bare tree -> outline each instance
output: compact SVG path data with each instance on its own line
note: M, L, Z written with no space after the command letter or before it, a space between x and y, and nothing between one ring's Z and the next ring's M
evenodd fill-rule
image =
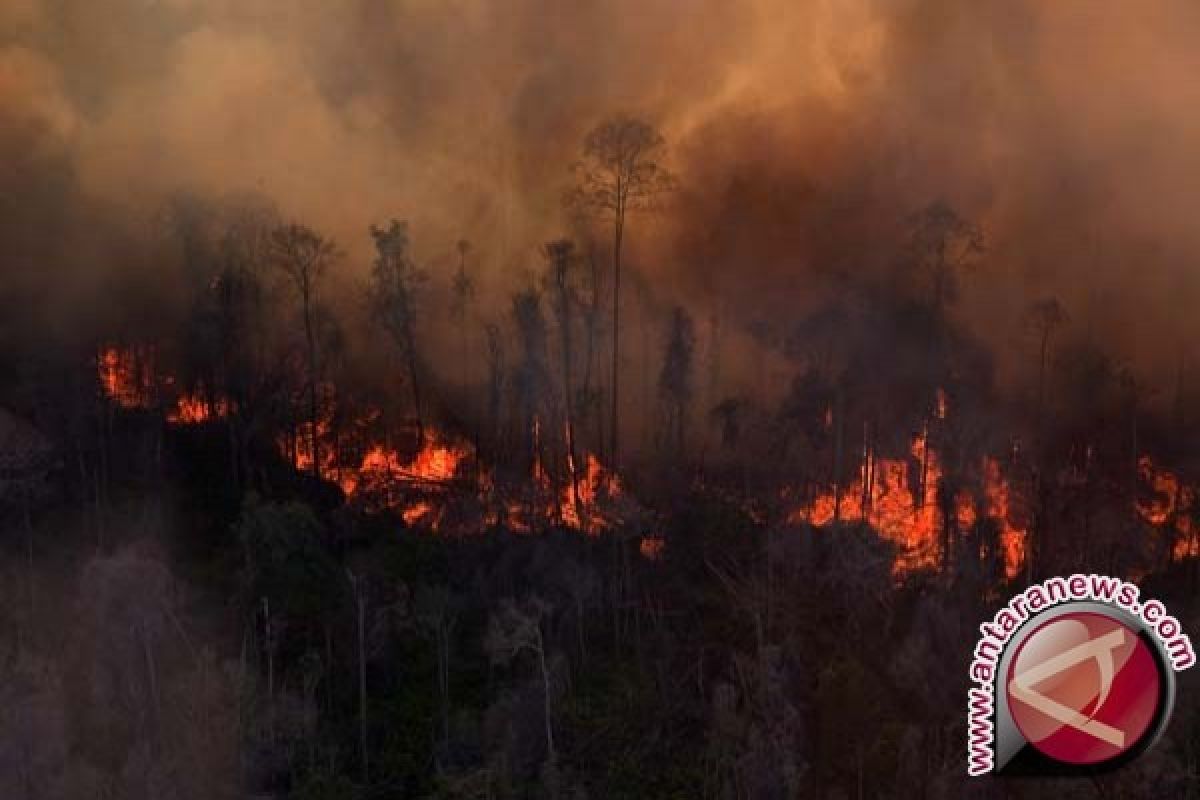
M421 585L417 589L413 604L418 624L434 638L437 663L437 676L442 734L442 747L445 751L449 747L450 729L450 703L449 686L450 664L450 646L457 620L456 599L448 587Z
M485 328L487 351L488 381L488 403L487 412L490 434L490 447L497 448L500 435L501 417L505 384L506 362L503 337L500 327L494 323L488 323Z
M541 295L537 289L529 289L516 293L513 298L513 316L522 357L514 372L515 386L520 414L520 423L530 464L546 466L548 460L544 458L541 430L544 419L557 419L553 412L555 398L547 366L548 330L541 304ZM548 469L545 475L551 480L556 516L561 520L561 508L558 482L559 474L558 469ZM531 503L536 499L531 495Z
M1033 303L1025 313L1025 323L1037 338L1038 350L1038 378L1036 404L1039 448L1045 401L1046 373L1051 342L1054 332L1069 320L1068 314L1056 298L1048 297Z
M420 358L416 338L416 292L425 279L424 273L416 268L409 255L409 239L407 223L392 219L387 227L370 227L377 253L372 270L368 292L368 302L373 316L389 335L405 362L411 387L417 428L418 440L423 441L424 435L421 393L421 379Z
M572 319L572 294L570 270L574 261L574 244L570 240L561 239L547 243L544 247L544 253L550 263L549 281L552 288L554 304L560 335L560 344L564 399L565 432L568 470L572 493L572 501L577 515L581 519L584 512L579 491L574 406Z
M468 380L468 350L467 319L470 306L475 296L475 283L467 268L467 256L471 249L470 241L461 238L455 246L459 255L459 266L452 283L453 298L451 308L451 316L459 325L461 357L462 382L465 390Z
M359 735L361 776L364 785L369 784L368 715L368 700L366 676L366 609L367 599L364 579L347 569L346 573L351 586L355 602L357 629L358 679L359 699Z
M29 621L32 626L35 610L35 587L34 554L35 545L34 510L51 493L50 474L58 459L58 455L49 440L28 423L0 408L0 513L7 507L19 508L25 534L28 580Z
M552 765L557 761L552 724L551 689L551 676L546 645L542 630L542 619L549 613L549 605L539 598L533 597L519 606L510 600L504 602L498 611L492 615L485 641L485 648L494 663L507 664L523 652L529 651L537 658L543 693L544 726L547 759Z
M742 423L747 407L746 401L742 397L733 396L725 398L710 410L710 419L717 425L721 435L721 448L726 449L733 449L738 443L740 438Z
M625 115L617 115L600 123L584 139L583 160L575 165L577 183L568 200L574 205L611 217L613 227L612 282L613 314L610 460L615 469L619 456L618 443L620 307L622 253L627 213L651 208L655 200L674 186L674 177L660 162L665 149L665 139L650 123Z
M678 454L683 448L687 413L692 397L692 379L695 342L694 326L690 315L680 306L673 310L669 325L666 350L659 381L659 388L667 417L666 432Z
M1038 377L1036 403L1033 482L1034 514L1030 540L1027 545L1026 566L1030 578L1036 566L1037 558L1046 551L1046 523L1043 505L1045 497L1043 479L1046 456L1044 427L1046 396L1046 372L1052 336L1057 329L1068 321L1067 313L1056 298L1048 297L1033 303L1025 313L1025 323L1037 338L1038 350Z
M957 290L957 273L972 264L984 252L984 239L982 231L975 225L962 217L945 202L936 201L909 218L912 266L929 282L931 307L939 320L943 317L946 305L953 299Z
M329 266L339 255L334 243L307 226L292 223L275 228L271 236L274 260L282 271L291 279L300 298L307 354L307 387L313 476L320 478L320 460L318 450L318 405L317 396L318 368L315 309L318 282Z
M213 307L212 322L215 326L224 403L224 420L230 443L231 476L235 485L241 486L245 481L249 458L246 432L254 388L262 382L266 366L263 354L267 337L264 329L267 304L261 270L269 261L271 249L271 229L267 213L248 210L243 217L235 219L227 228L220 241L221 268L208 285ZM214 398L211 393L206 399L211 408Z
M565 562L562 569L556 575L566 593L570 597L574 610L578 655L581 664L586 663L587 655L585 620L585 608L600 590L600 578L594 568L585 561L571 559Z
M601 393L594 385L597 351L602 333L601 285L600 270L595 239L588 227L583 213L584 209L574 208L572 216L572 230L577 238L584 243L586 269L581 270L577 291L578 310L583 329L582 372L574 408L577 425L594 431L596 443L605 443Z

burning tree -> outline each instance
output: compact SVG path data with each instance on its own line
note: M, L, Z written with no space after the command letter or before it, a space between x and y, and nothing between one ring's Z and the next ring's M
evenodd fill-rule
M550 264L549 282L554 298L554 308L560 335L560 351L563 393L565 444L567 453L568 477L571 487L572 503L578 514L582 507L579 490L579 479L577 469L576 429L575 425L574 404L572 322L573 293L571 285L571 269L574 258L574 244L570 240L561 239L545 244L543 251Z
M419 287L426 281L426 275L413 264L409 254L409 237L407 223L393 219L386 227L371 226L371 233L377 253L372 269L368 292L368 304L373 317L389 336L402 359L408 373L419 443L424 441L424 419L422 411L422 373L417 338L417 312L416 297Z
M514 371L514 388L517 401L519 434L525 445L522 450L527 455L533 481L531 488L535 494L546 475L541 420L555 418L551 411L552 390L547 362L548 331L541 303L541 294L534 288L515 294L512 303L512 315L517 331L522 357ZM551 479L556 478L557 469L548 471Z
M301 303L301 311L306 348L306 387L309 408L308 431L311 446L312 470L315 477L320 478L318 384L319 380L318 349L316 322L316 298L319 281L338 256L338 251L333 242L307 226L292 223L275 229L271 237L274 258L278 266L292 282Z
M574 166L578 183L568 198L572 205L605 215L612 220L612 316L613 320L612 349L610 448L609 459L615 469L619 460L619 432L620 304L622 253L627 213L649 209L666 192L673 188L676 179L661 163L666 141L651 124L625 115L618 115L600 123L588 133L584 140L583 159Z

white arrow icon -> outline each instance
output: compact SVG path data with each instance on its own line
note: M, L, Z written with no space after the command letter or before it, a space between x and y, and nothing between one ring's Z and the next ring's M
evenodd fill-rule
M1112 687L1115 671L1113 651L1125 643L1125 630L1118 628L1104 636L1082 643L1014 676L1009 685L1009 692L1024 703L1063 724L1120 748L1124 746L1125 732L1080 713L1036 691L1032 688L1048 678L1089 659L1095 659L1100 670L1101 690L1092 713L1093 717L1104 704Z

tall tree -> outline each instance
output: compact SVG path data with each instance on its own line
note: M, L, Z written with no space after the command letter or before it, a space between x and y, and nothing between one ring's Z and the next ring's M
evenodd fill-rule
M277 224L270 209L251 205L237 210L218 241L220 268L208 284L207 294L212 305L211 323L215 328L221 377L220 387L211 387L207 399L212 414L211 403L225 404L216 410L223 416L230 443L230 475L235 485L243 486L249 467L250 457L247 432L257 408L258 391L266 383L269 372L266 356L267 332L268 289L262 272L270 263L272 243L271 234Z
M368 708L368 697L366 675L366 609L367 601L364 579L347 569L346 571L351 585L355 602L357 627L357 652L359 707L359 740L361 777L364 785L369 785Z
M1027 310L1025 316L1025 323L1036 338L1038 350L1038 377L1036 402L1038 447L1041 447L1042 426L1045 402L1046 386L1046 373L1052 337L1056 330L1069 320L1067 313L1058 300L1052 296L1033 303Z
M409 254L409 239L407 223L393 219L386 227L371 226L371 234L377 251L368 289L368 303L373 317L386 331L400 353L408 372L419 441L424 441L422 405L420 357L416 335L416 292L425 279L424 273L415 267Z
M1035 425L1033 486L1034 514L1030 540L1026 549L1026 567L1031 578L1037 565L1037 560L1046 550L1045 534L1046 530L1043 502L1045 498L1043 479L1046 466L1045 430L1046 374L1052 338L1056 330L1068 321L1067 313L1056 298L1048 297L1033 303L1025 312L1025 323L1037 339L1038 355L1038 370Z
M650 208L655 200L675 185L674 177L660 162L665 150L665 140L659 132L647 122L622 114L605 120L592 129L584 139L583 159L575 165L577 183L570 196L570 203L604 215L611 219L613 227L612 252L613 283L612 288L613 308L610 449L609 458L614 469L619 459L619 389L620 303L622 255L627 213Z
M598 345L602 334L601 327L602 316L600 289L600 272L595 243L591 236L585 232L587 245L586 252L587 269L583 271L579 289L579 309L584 334L582 374L574 410L577 424L582 427L590 425L590 429L594 431L595 441L601 444L606 441L601 393L593 383Z
M489 428L489 445L494 451L499 445L506 363L503 336L499 325L489 322L485 327L486 351L488 375L487 416Z
M433 638L436 652L438 693L443 756L448 749L450 736L450 683L450 646L457 620L457 599L447 585L422 585L417 588L414 600L414 609L418 625Z
M452 283L453 298L451 308L451 316L458 323L460 338L462 381L464 390L468 382L468 348L467 323L468 313L475 296L475 287L474 280L467 269L467 256L471 249L470 241L461 238L455 246L459 255L459 266Z
M525 450L533 467L545 466L547 462L543 454L541 427L543 419L555 419L554 415L542 412L552 408L553 393L547 367L548 331L541 304L541 294L535 289L528 289L514 295L512 313L521 350L521 360L517 366L514 375L523 432L527 445ZM549 469L546 473L553 483L555 502L559 500L556 469Z
M567 454L568 477L571 485L573 505L578 516L582 520L583 510L579 488L573 396L574 392L573 375L572 309L571 267L574 262L574 243L567 239L561 239L547 243L544 247L544 253L549 262L550 270L549 278L560 335L560 350L564 395L564 424Z
M666 349L659 381L659 387L667 417L666 432L671 439L677 453L681 452L683 447L687 413L692 397L693 369L695 342L694 324L689 314L680 306L673 310L669 324Z
M300 298L307 357L307 389L309 409L309 432L312 460L312 470L315 477L320 477L320 459L318 449L318 412L317 385L319 381L315 316L316 294L319 280L339 254L333 241L304 225L292 223L277 227L272 234L271 241L274 259L279 267L291 280Z
M957 274L974 263L984 250L983 232L973 223L959 215L957 211L943 201L936 201L909 218L909 239L911 264L921 278L928 283L931 307L938 321L943 319L946 305L952 301L957 291Z
M524 652L531 652L537 660L543 698L543 717L547 760L552 766L557 760L552 721L552 707L551 662L542 629L543 619L550 617L551 606L539 597L532 596L519 605L510 599L504 601L498 610L491 615L483 647L495 664L507 665Z

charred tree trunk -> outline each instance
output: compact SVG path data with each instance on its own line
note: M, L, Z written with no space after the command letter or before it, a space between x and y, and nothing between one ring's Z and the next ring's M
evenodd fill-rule
M836 525L840 521L841 513L842 488L841 483L843 436L843 415L842 398L840 390L835 399L833 464L834 510L833 521Z
M612 469L617 470L619 462L619 378L620 316L621 260L625 211L621 179L618 178L616 189L617 203L614 215L613 266L613 309L611 399L609 460Z
M600 318L601 313L600 302L600 269L596 256L594 243L589 243L590 289L591 293L587 315L587 339L585 368L581 391L581 395L588 403L589 415L594 419L595 427L594 435L597 446L602 447L605 437L603 414L598 401L598 393L594 387Z
M548 244L548 249L553 261L560 339L565 424L564 431L567 454L568 478L570 482L573 503L577 519L583 524L585 511L582 504L579 487L577 452L575 444L575 431L573 363L572 318L570 302L569 272L571 253L571 243L565 240Z
M301 289L303 309L303 321L307 347L308 375L309 434L311 450L313 477L319 480L321 476L320 465L318 431L317 370L317 352L315 331L312 316L312 285L306 271L301 281Z
M536 631L536 647L543 687L545 739L548 760L552 765L557 763L557 758L553 733L552 718L550 674L546 657L544 640L539 622Z
M361 778L364 785L369 785L368 719L367 715L368 701L366 677L365 644L365 623L366 601L365 593L359 579L352 574L350 575L355 602L357 629L358 671L359 714L359 735Z
M425 439L424 422L419 361L415 344L410 339L410 343L406 350L406 356L407 368L411 385L418 444L418 447L423 447Z

